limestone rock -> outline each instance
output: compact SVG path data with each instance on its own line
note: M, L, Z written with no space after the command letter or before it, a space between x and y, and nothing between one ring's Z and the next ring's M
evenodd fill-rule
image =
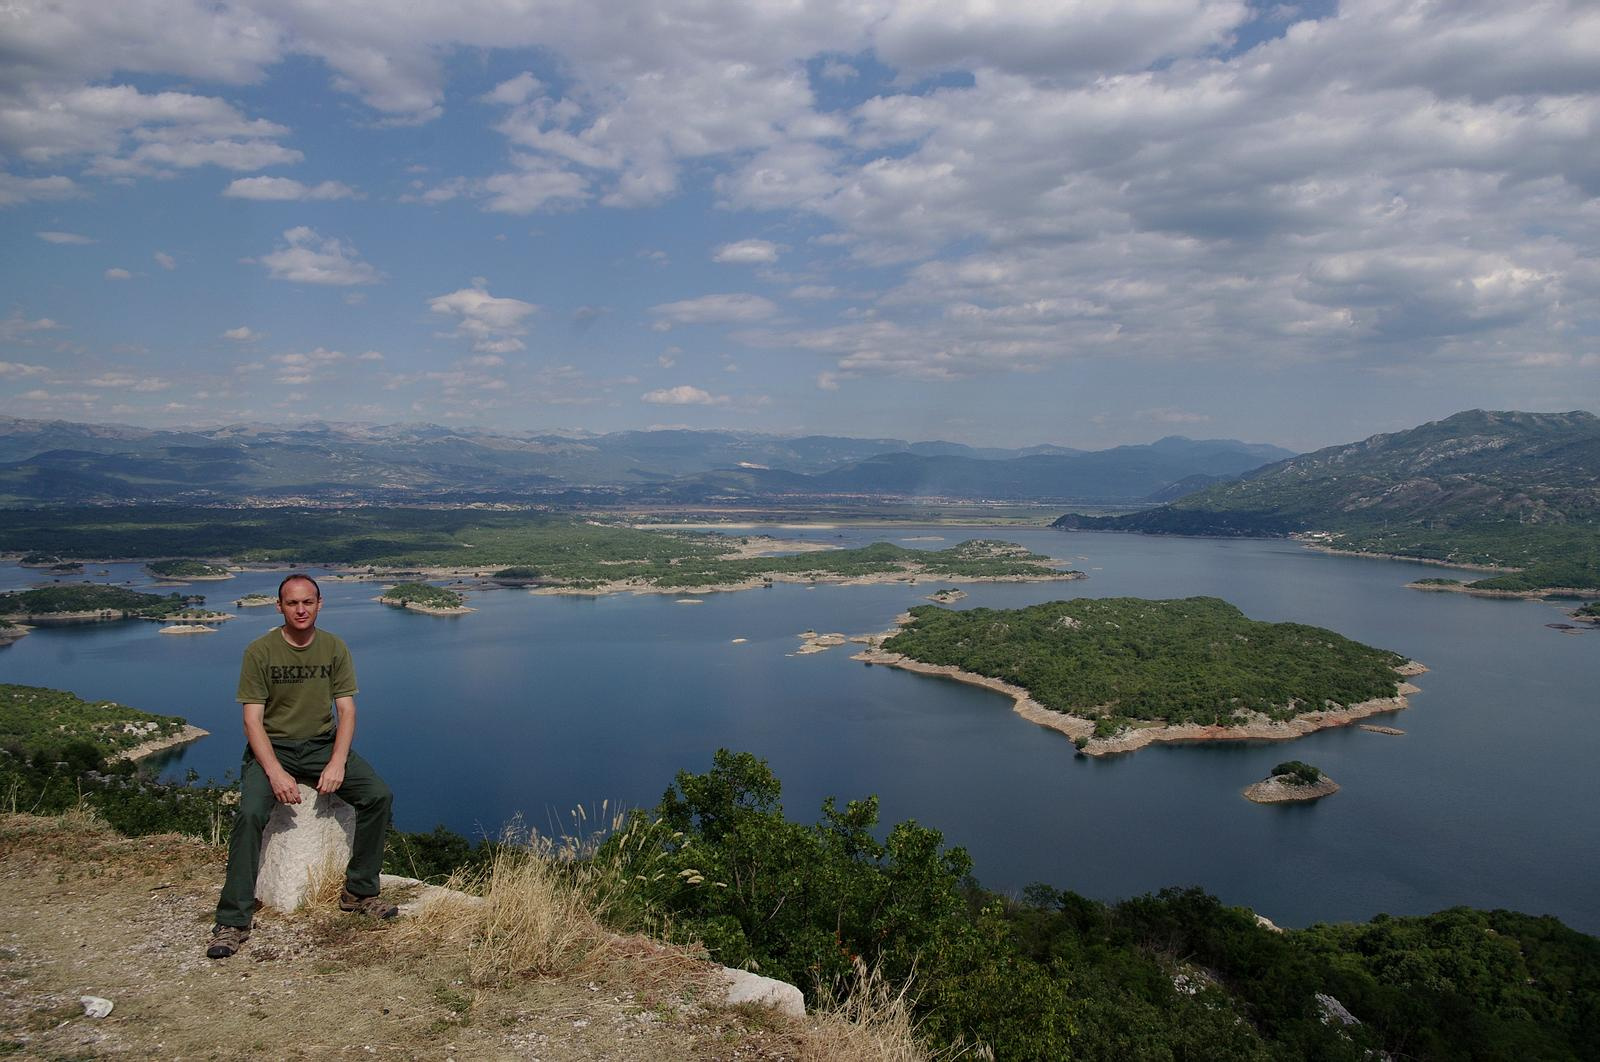
M798 988L791 984L745 971L723 967L719 975L726 988L725 1000L730 1005L751 1003L772 1008L788 1016L802 1018L806 1015L803 995Z
M356 811L338 796L318 794L313 787L300 784L301 803L297 805L279 804L272 813L262 837L261 862L256 884L256 897L265 904L284 911L293 911L304 904L315 881L330 869L340 874L348 862L353 845Z

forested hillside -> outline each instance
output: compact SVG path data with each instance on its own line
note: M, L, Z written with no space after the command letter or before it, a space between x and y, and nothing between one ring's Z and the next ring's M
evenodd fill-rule
M1145 512L1105 519L1069 513L1055 523L1061 528L1197 535L1284 535L1300 532L1328 532L1327 544L1337 548L1442 561L1519 568L1522 574L1480 581L1480 588L1513 590L1543 587L1600 587L1600 419L1587 412L1544 414L1474 410L1408 430L1290 458Z

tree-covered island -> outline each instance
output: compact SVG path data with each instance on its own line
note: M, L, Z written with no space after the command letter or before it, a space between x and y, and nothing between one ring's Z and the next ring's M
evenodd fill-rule
M1341 787L1315 766L1298 760L1291 760L1274 765L1269 777L1246 788L1241 795L1253 802L1261 804L1307 802L1314 801L1338 792Z
M385 604L435 615L457 615L475 611L464 605L464 598L462 593L420 582L403 582L395 585L385 590L378 600Z
M110 620L129 618L169 621L196 620L215 622L232 618L231 614L221 613L203 608L204 598L196 595L185 596L175 593L159 595L99 584L79 583L0 593L0 618L25 621Z
M234 578L233 574L225 567L185 558L159 560L147 562L144 566L148 573L162 579L210 581Z
M1058 601L1012 610L976 609L956 611L918 605L899 619L900 626L876 648L857 655L859 659L960 679L1011 694L1024 717L1069 735L1081 751L1093 755L1134 750L1153 741L1288 738L1408 706L1404 695L1418 690L1402 679L1425 669L1394 652L1367 646L1322 628L1299 624L1254 621L1220 598L1196 597L1173 600L1118 598Z

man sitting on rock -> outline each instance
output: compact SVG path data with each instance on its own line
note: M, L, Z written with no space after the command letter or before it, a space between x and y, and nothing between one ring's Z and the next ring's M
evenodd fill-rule
M281 581L276 605L285 622L251 643L244 652L237 694L248 744L243 757L239 802L230 841L227 874L206 956L215 959L230 958L250 935L263 829L277 803L300 804L299 782L314 786L319 794L336 794L357 811L354 841L340 903L341 910L381 918L395 917L397 908L379 899L379 883L393 794L366 760L352 751L356 714L356 677L348 649L341 639L315 627L322 601L319 587L310 576L295 574Z

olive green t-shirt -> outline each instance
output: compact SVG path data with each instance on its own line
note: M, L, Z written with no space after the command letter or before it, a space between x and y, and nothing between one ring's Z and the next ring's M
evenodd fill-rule
M335 698L357 694L356 677L348 648L339 637L318 629L310 645L298 649L285 640L280 628L274 628L248 645L243 656L236 700L241 704L256 703L264 704L264 726L269 739L299 741L331 732L335 725L331 709Z

